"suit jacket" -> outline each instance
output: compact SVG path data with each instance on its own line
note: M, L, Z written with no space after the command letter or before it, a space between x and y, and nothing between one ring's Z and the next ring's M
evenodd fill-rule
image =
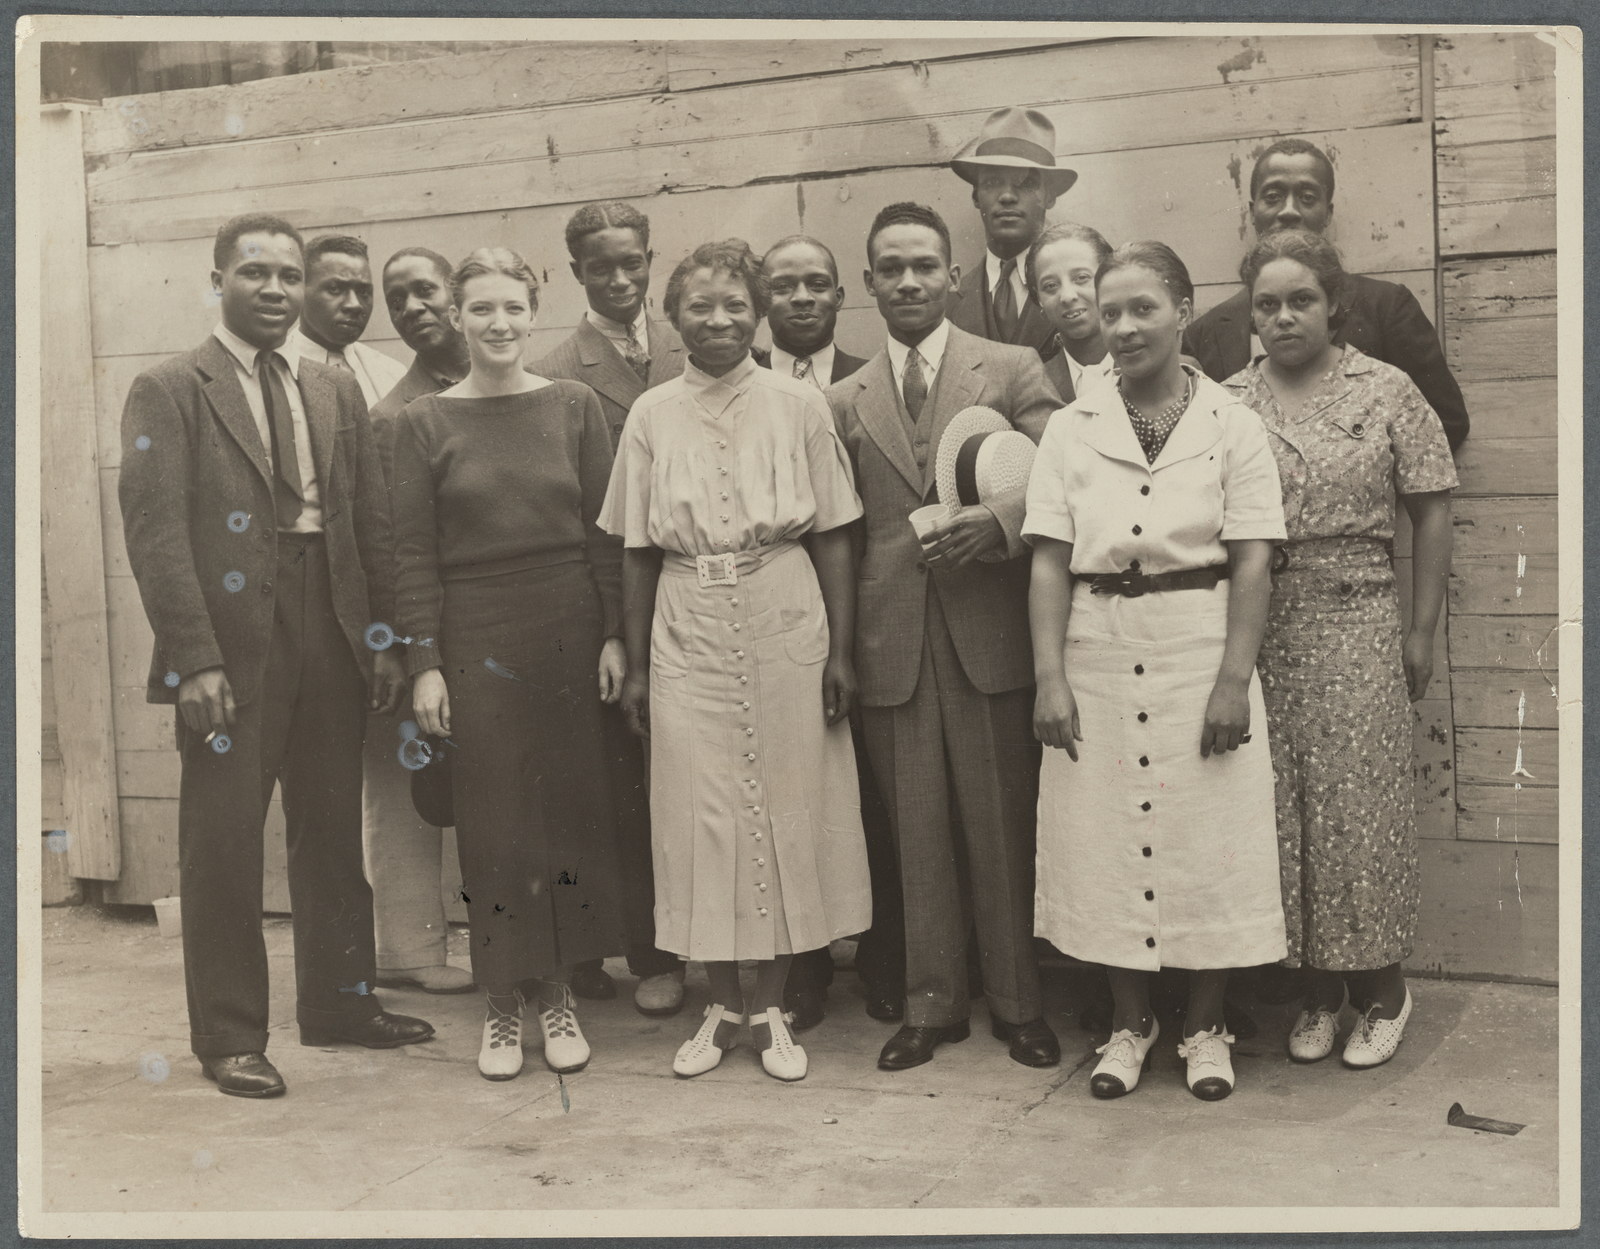
M589 386L599 396L610 434L613 453L617 450L626 416L634 403L643 392L682 375L687 356L676 330L666 321L649 318L647 334L651 359L647 384L641 384L636 373L613 345L585 316L571 335L545 357L530 367L530 371L542 376L577 381Z
M421 362L420 358L415 358L410 367L392 388L370 408L369 414L386 484L392 489L393 475L394 442L397 422L405 407L420 396L437 393L443 388Z
M906 702L915 691L921 660L929 571L908 515L919 506L936 500L935 469L940 438L955 413L974 405L990 406L1037 443L1052 413L1061 405L1034 350L993 343L952 327L928 403L933 406L930 441L924 467L919 468L905 424L887 349L880 350L860 371L826 390L839 434L848 451L864 507L865 541L859 568L855 658L863 705L894 706ZM997 563L976 562L934 575L941 606L965 673L981 692L993 695L1034 683L1027 604L1031 562L1020 536L1026 491L1021 489L988 503L1006 532L1008 560Z
M953 325L975 336L993 341L1003 341L994 320L991 292L989 288L985 252L970 271L964 271L963 288L952 294L948 317ZM1044 359L1059 351L1055 328L1048 320L1034 296L1029 293L1020 311L1017 330L1010 343L1031 347Z
M1463 396L1445 361L1438 336L1413 294L1403 285L1360 275L1348 275L1349 304L1342 326L1334 333L1334 341L1352 346L1407 373L1440 418L1453 451L1467 438L1470 423ZM1250 364L1250 339L1252 332L1248 291L1240 291L1198 319L1186 332L1184 348L1213 380L1222 382Z
M230 355L214 337L138 376L124 406L119 494L129 559L155 639L146 700L173 704L178 691L164 680L170 671L182 678L209 667L224 667L237 704L248 703L259 693L274 627L273 579L277 558L273 471ZM334 608L359 665L370 676L373 654L363 639L369 623L394 621L394 558L387 497L364 401L355 376L302 360L299 379L322 506ZM238 511L248 517L248 528L237 532L229 518ZM224 583L231 572L243 575L243 588L231 591Z
M836 383L852 375L868 362L864 359L851 356L835 345L835 351L829 384ZM771 369L771 351L754 347L751 353L753 358L760 367Z

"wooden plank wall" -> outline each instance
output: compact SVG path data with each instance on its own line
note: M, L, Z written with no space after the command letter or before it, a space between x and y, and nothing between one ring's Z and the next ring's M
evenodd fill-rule
M1409 35L1068 41L876 40L531 45L115 101L86 118L85 141L105 558L116 703L117 768L130 861L115 894L130 902L168 892L177 774L169 714L142 703L150 636L126 563L115 502L120 405L136 372L201 340L217 315L209 295L210 239L221 218L247 210L277 210L308 231L337 230L364 236L376 257L418 243L456 257L485 242L517 247L545 278L535 354L562 340L583 313L582 290L567 276L561 227L577 202L611 196L629 199L652 217L657 298L675 261L704 239L739 234L758 248L791 231L815 233L836 250L848 294L838 336L848 350L871 355L882 326L860 283L865 229L882 204L907 197L935 205L952 225L957 259L971 271L983 244L967 188L945 164L993 108L1025 101L1055 121L1058 158L1082 175L1050 217L1092 223L1114 242L1149 236L1170 242L1191 267L1203 310L1230 294L1248 229L1248 175L1255 156L1276 137L1297 133L1327 148L1339 171L1335 239L1352 269L1406 283L1430 312L1439 300L1434 137L1425 123L1419 39ZM1498 215L1489 202L1511 185L1515 157L1472 150L1499 138L1449 141L1447 110L1475 76L1443 47L1436 53L1440 236L1483 240ZM1418 788L1425 830L1455 850L1460 709L1466 694L1443 664L1418 720ZM1537 457L1485 412L1514 410L1507 377L1485 375L1482 355L1467 396L1477 423L1462 468L1477 480ZM1453 614L1478 602L1504 553L1478 545L1451 598ZM1528 108L1504 85L1499 99L1469 106L1504 130ZM1544 601L1550 555L1527 550L1526 604ZM380 309L367 341L408 359ZM1524 204L1517 221L1541 221L1539 205ZM1500 323L1492 289L1482 318ZM1452 954L1437 965L1470 972ZM1540 437L1554 438L1553 407Z

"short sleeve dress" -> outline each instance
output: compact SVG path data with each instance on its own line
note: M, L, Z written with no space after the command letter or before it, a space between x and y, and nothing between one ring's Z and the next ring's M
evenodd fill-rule
M1115 967L1153 971L1165 966L1199 969L1246 966L1280 959L1285 949L1267 719L1259 680L1250 681L1251 743L1202 760L1199 749L1207 703L1221 665L1228 620L1229 580L1210 588L1148 593L1139 597L1098 595L1082 580L1075 582L1064 659L1084 734L1076 764L1061 750L1045 750L1040 777L1035 932L1074 957ZM1196 393L1153 463L1148 461L1115 385L1101 385L1050 419L1030 476L1023 536L1071 542L1074 576L1135 570L1155 574L1226 564L1228 540L1282 540L1284 527L1275 465L1259 417L1210 380L1192 373Z
M828 623L815 571L798 538L848 524L863 513L826 401L815 387L761 368L749 358L719 379L688 363L683 375L640 396L627 419L599 523L630 547L665 551L656 600L650 652L651 804L657 947L696 960L765 959L816 948L870 926L872 904L849 722L827 727L822 704L822 674L829 647Z
M1289 540L1276 570L1268 626L1258 661L1271 725L1283 894L1288 936L1287 964L1336 971L1370 970L1402 961L1412 953L1420 899L1412 772L1412 718L1401 656L1400 608L1392 563L1396 494L1448 491L1458 483L1443 425L1405 372L1348 347L1294 420L1285 417L1255 361L1223 385L1261 415L1279 465Z

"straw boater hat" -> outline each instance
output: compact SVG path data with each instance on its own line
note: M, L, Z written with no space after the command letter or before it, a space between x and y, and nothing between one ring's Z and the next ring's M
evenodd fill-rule
M999 413L988 407L974 406L956 413L941 436L934 473L939 501L952 512L961 507L975 505L1027 486L1036 448L1029 436L1013 428ZM990 552L978 557L988 563L1005 559L1003 552Z
M1065 193L1077 180L1077 171L1057 166L1054 151L1055 134L1053 125L1045 115L1035 110L1010 107L997 110L986 119L978 136L959 151L951 161L952 169L967 181L974 183L985 167L1035 168L1040 171L1046 193L1055 197Z

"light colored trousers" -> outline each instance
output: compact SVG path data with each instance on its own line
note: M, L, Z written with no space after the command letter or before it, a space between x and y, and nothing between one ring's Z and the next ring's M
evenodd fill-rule
M369 714L364 752L363 841L365 875L373 890L377 965L380 970L442 965L446 962L448 929L441 892L442 830L421 820L411 801L411 773L398 761L399 725L411 715L408 699L400 712L390 716Z

